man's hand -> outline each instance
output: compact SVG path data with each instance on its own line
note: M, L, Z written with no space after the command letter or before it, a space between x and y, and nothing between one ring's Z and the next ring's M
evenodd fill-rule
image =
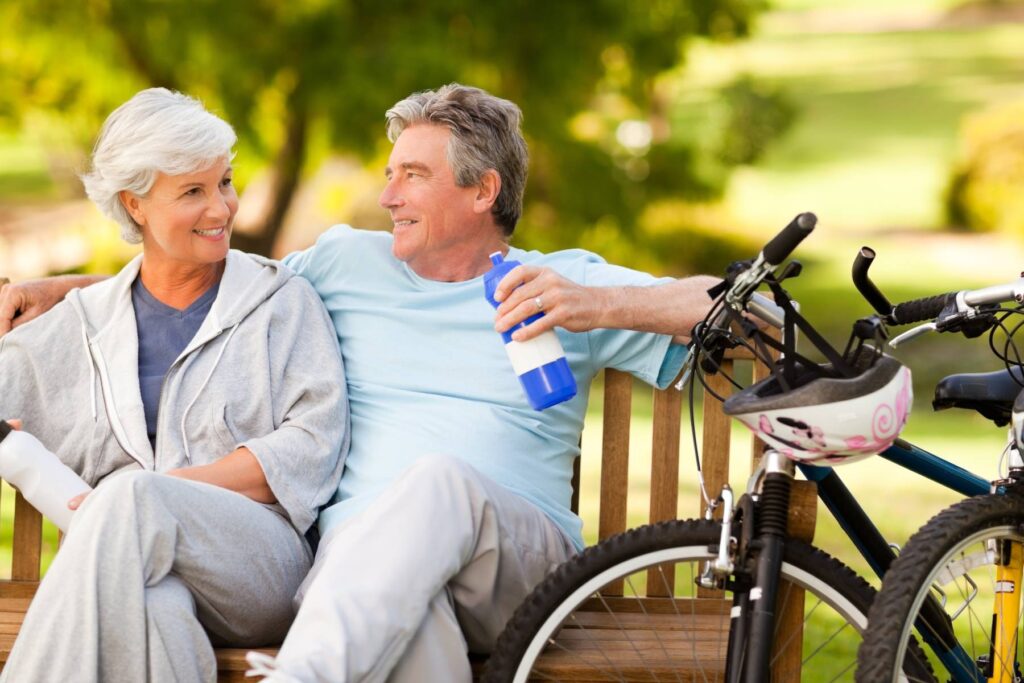
M497 308L495 330L503 332L540 312L545 316L512 334L515 341L525 341L557 326L572 332L585 332L600 326L601 313L608 308L607 298L614 292L609 288L587 288L569 280L550 269L521 264L509 272L501 281L495 291L494 298L502 304Z
M12 329L37 317L59 303L69 288L58 279L56 283L49 279L30 280L14 284L5 279L0 279L0 337Z

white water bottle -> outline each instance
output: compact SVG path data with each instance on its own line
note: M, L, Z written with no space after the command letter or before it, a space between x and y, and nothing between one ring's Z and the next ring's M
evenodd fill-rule
M0 477L19 490L27 501L55 524L62 531L66 532L71 522L74 511L67 507L68 500L92 488L38 440L27 432L14 430L7 422L0 420Z

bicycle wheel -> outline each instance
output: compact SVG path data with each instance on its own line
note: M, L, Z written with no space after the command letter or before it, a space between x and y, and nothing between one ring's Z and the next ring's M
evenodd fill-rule
M870 612L870 626L859 656L857 681L874 683L894 680L895 662L899 661L911 636L916 630L918 642L941 641L942 630L949 634L948 624L961 649L957 656L942 653L948 648L922 645L940 680L969 681L987 681L991 674L988 669L993 659L994 616L1014 611L1005 607L1006 583L997 583L997 565L1024 541L1024 500L1014 495L967 498L940 513L914 534L886 575L875 606ZM1013 675L1021 656L1021 624L1019 617L1002 626L1017 654L1016 661L1007 661L1008 677ZM934 596L948 619L946 628L921 626L927 605L937 603L928 596ZM1020 589L1017 585L1013 602L1020 607ZM1012 653L994 656L1004 661L1014 657Z
M641 681L722 681L728 647L731 593L698 589L695 583L706 561L714 557L721 533L718 522L693 520L668 522L638 528L591 547L547 577L521 605L500 638L482 679L491 683L534 680ZM779 681L799 680L800 667L808 680L852 680L856 654L874 591L866 582L824 552L797 541L788 541L782 567L783 583L779 586L777 615L789 609L801 628L777 635L773 656L773 679Z

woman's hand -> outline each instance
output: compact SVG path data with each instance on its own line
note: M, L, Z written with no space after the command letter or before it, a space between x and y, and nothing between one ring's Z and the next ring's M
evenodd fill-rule
M74 497L67 502L67 507L72 510L77 510L85 499L92 491L90 490L82 493Z

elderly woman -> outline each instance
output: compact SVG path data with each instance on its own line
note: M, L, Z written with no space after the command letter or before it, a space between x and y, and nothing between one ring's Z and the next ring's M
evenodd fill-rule
M110 115L95 146L92 171L83 178L89 197L120 225L127 241L142 243L142 253L110 280L72 293L57 308L0 339L0 417L22 418L23 426L95 488L76 512L72 527L35 597L3 673L3 681L214 681L217 668L211 643L251 647L281 641L293 617L291 600L313 559L304 535L337 486L347 445L347 406L340 354L330 321L312 286L273 261L230 250L228 244L239 200L232 185L231 151L236 139L230 126L184 95L157 88L140 92Z

